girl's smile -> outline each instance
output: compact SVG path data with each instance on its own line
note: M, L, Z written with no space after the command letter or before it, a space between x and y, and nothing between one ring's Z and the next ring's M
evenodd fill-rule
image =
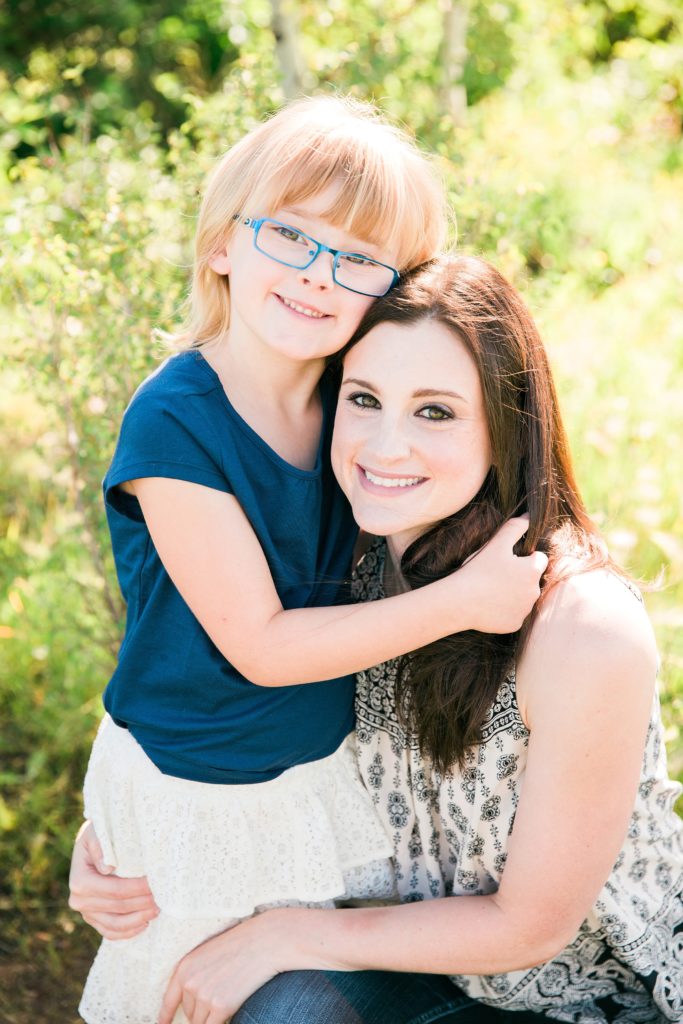
M392 549L399 557L409 544L434 524L459 510L477 494L490 468L491 452L481 387L475 363L457 334L435 319L406 324L383 322L371 330L346 355L332 447L332 460L335 473L352 506L357 523L365 532L389 537Z
M305 305L280 295L275 295L286 307L294 312L309 318L320 319L325 318L329 315L309 305Z

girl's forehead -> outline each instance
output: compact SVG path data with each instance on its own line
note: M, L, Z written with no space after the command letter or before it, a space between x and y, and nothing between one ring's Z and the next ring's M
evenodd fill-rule
M396 220L387 214L387 197L382 197L378 189L369 182L362 180L347 181L338 176L326 179L307 182L294 179L287 182L270 181L265 188L257 189L248 202L258 216L273 216L284 210L292 210L304 215L314 217L332 228L343 232L357 240L399 252L403 247L397 240L402 233L388 227Z
M380 244L386 236L386 231L382 232L378 225L369 225L367 219L358 216L346 209L340 198L341 186L332 185L305 196L296 195L285 196L275 203L268 204L271 208L265 211L267 215L311 220L370 244Z

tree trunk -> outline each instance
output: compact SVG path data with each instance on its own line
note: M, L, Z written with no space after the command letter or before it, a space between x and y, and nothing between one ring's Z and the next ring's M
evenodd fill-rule
M455 124L461 124L466 120L467 106L467 96L463 80L467 53L468 0L444 0L443 9L443 39L441 59L442 69L440 103L442 113L449 115Z
M271 22L271 27L275 40L276 52L282 75L283 90L286 98L291 99L300 95L302 91L302 63L297 44L297 30L294 4L288 0L271 0L272 17Z

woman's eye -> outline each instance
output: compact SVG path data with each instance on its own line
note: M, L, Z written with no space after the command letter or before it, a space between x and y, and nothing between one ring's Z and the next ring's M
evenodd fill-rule
M435 421L442 421L455 419L452 411L446 407L437 405L429 405L418 410L417 415L428 420Z
M369 409L375 409L380 407L380 404L376 397L368 393L359 392L348 396L347 401L358 408Z

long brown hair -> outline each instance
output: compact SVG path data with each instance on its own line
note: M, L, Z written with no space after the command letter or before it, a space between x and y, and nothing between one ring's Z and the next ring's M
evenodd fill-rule
M474 256L444 256L408 274L396 289L372 305L341 356L380 323L392 322L404 325L434 319L455 332L474 360L480 377L492 453L492 466L480 491L468 505L424 533L407 548L400 563L403 576L413 589L450 574L491 538L505 519L527 512L530 527L516 550L517 555L543 549L550 558L543 582L544 591L567 572L567 563L582 570L610 561L579 494L548 359L537 329L519 294L491 264ZM517 634L496 635L469 631L446 637L400 659L396 698L399 715L415 733L421 749L441 772L458 761L462 766L467 749L479 741L487 711L521 651L533 620L534 612Z

